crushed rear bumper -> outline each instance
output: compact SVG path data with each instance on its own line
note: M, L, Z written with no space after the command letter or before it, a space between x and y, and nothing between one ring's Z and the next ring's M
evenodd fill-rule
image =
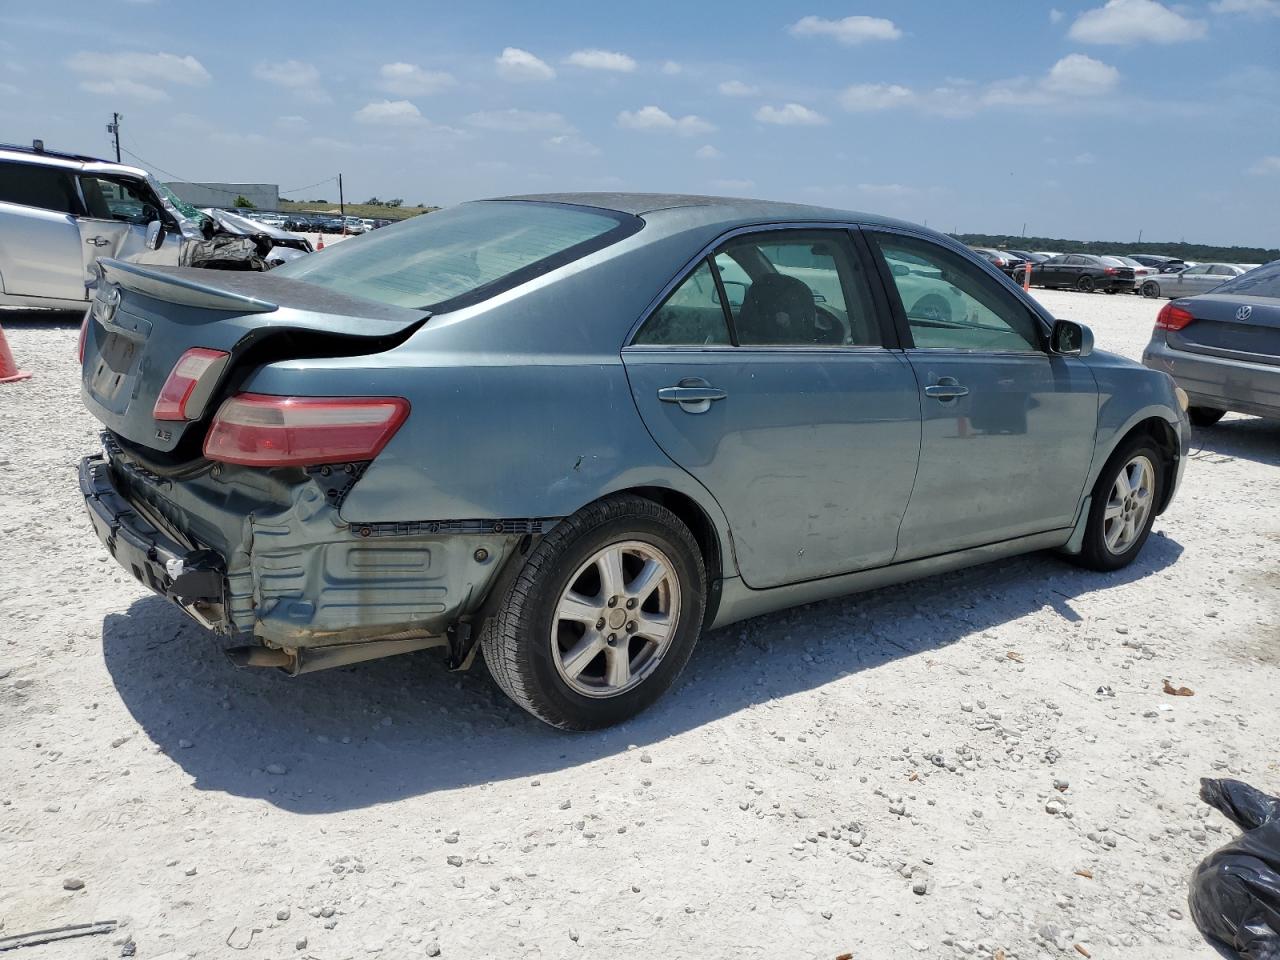
M226 618L226 578L224 561L216 552L206 549L190 549L155 526L119 493L112 480L106 456L99 454L82 459L79 469L79 485L94 532L117 562L145 586L174 603L203 625L222 633L232 632Z

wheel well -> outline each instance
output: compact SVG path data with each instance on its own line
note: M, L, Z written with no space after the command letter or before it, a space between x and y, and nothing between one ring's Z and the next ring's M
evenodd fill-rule
M1172 498L1173 484L1167 481L1175 474L1180 456L1180 446L1177 435L1172 426L1165 420L1159 417L1151 417L1136 424L1122 439L1122 443L1134 436L1147 436L1153 441L1162 455L1166 479L1157 508L1157 514L1163 513Z
M657 503L668 509L683 521L694 536L703 559L708 581L719 580L722 575L722 560L718 534L711 520L696 501L684 494L667 488L649 487L640 487L618 492L640 496Z

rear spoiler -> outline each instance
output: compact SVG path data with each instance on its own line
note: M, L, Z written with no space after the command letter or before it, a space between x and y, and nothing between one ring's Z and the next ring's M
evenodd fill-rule
M241 313L270 313L279 309L277 304L248 295L235 292L164 271L110 258L103 258L98 261L104 279L124 288L153 298L180 305Z

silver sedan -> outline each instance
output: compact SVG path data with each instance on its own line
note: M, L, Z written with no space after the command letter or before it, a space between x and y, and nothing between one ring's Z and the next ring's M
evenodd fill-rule
M1246 272L1237 265L1225 263L1200 263L1173 273L1163 273L1150 276L1143 280L1139 289L1143 296L1150 298L1166 297L1173 298L1196 295L1207 292L1227 280Z

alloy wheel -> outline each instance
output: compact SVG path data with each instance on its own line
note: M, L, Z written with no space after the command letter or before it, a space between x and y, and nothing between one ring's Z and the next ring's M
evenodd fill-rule
M1114 555L1122 554L1129 550L1142 534L1153 505L1155 474L1154 466L1145 455L1138 455L1129 461L1118 473L1111 488L1104 512L1103 540L1108 551Z
M672 560L652 544L633 540L611 544L593 554L569 579L553 611L550 638L553 661L560 676L573 691L586 697L601 698L618 696L642 683L659 665L677 630L681 601L679 581Z

